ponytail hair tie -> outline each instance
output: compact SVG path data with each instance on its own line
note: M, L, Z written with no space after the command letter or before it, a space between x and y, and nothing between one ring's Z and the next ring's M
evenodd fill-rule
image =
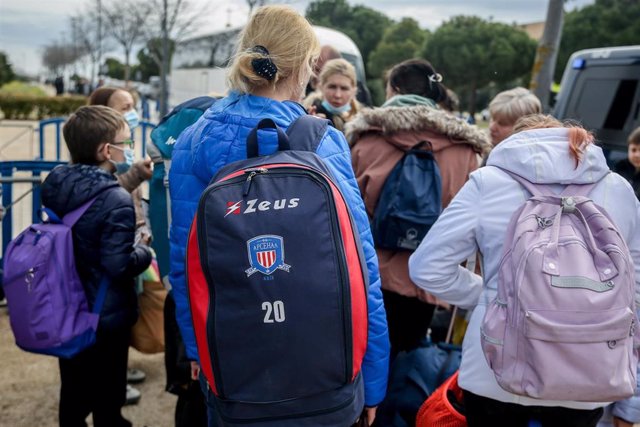
M435 73L428 76L429 81L434 83L438 83L442 82L443 78L441 74L437 73Z
M250 51L256 53L263 55L264 57L260 58L256 58L252 59L251 64L253 69L256 74L265 79L269 81L273 80L277 72L277 68L269 56L269 51L265 47L260 45L256 45Z

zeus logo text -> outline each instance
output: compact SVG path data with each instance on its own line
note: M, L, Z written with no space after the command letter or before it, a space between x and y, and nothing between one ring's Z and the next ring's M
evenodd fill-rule
M246 200L246 208L242 209L242 201L234 202L227 202L227 206L225 216L226 217L231 214L237 215L241 213L244 214L248 214L255 213L259 211L290 209L298 207L300 198L294 198L290 199L281 199L273 201L269 201L256 199Z

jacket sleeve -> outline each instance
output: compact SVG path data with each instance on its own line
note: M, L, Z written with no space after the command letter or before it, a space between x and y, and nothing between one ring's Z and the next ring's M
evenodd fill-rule
M460 265L464 261L477 251L475 236L478 222L478 218L482 216L480 181L480 175L477 171L471 175L470 179L462 188L443 212L419 246L409 259L409 271L411 279L416 285L435 296L449 303L457 305L463 308L470 308L476 305L482 289L482 278Z
M350 209L357 226L365 257L369 278L368 303L368 342L362 368L365 390L365 405L369 407L378 405L384 398L386 392L389 364L389 342L386 315L382 299L381 286L377 259L370 230L368 219L352 168L350 152L344 135L333 128L329 128L318 148L317 153L331 169Z
M102 231L100 248L101 263L104 270L114 278L126 276L133 277L143 272L151 262L151 254L148 248L144 246L134 246L135 224L135 217L133 205L130 196L123 194L122 188L107 195L103 205L113 207L107 210L105 221Z
M192 173L193 156L190 148L191 135L189 128L180 135L172 153L172 162L169 174L169 184L171 207L170 246L170 271L169 278L176 307L176 318L185 346L188 360L198 360L198 356L195 337L191 317L186 281L185 270L186 248L190 226L196 212L199 197L207 185Z
M143 161L139 161L134 163L128 171L120 175L117 175L118 182L127 192L131 193L143 183L146 179L144 170L145 166Z

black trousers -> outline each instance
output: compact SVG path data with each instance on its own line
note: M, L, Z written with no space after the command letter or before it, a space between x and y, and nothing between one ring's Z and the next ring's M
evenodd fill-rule
M541 427L595 427L603 414L603 407L592 410L582 410L559 407L527 406L501 402L488 398L476 395L464 390L464 406L468 427L528 427L531 420L536 420Z
M383 296L384 304L387 315L388 328L391 346L391 359L393 360L398 353L402 351L409 351L418 347L426 335L430 325L434 313L435 305L430 304L423 302L416 298L406 297L390 291L382 290Z
M71 359L59 359L61 382L59 413L59 419L60 427L87 427L85 420L89 414L93 415L94 427L131 427L132 424L121 415L121 409L126 399L126 378L129 342L130 336L130 328L126 328L108 332L98 331L96 343L92 346Z

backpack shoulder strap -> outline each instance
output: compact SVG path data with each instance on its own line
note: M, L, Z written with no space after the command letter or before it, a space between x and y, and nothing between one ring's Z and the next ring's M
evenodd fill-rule
M562 191L561 196L580 196L587 197L594 188L612 172L609 172L599 180L595 182L587 184L573 184L569 185Z
M291 124L287 130L287 134L289 138L290 145L292 150L308 151L315 152L324 136L329 125L329 121L324 119L309 115L302 115Z
M534 196L553 196L554 194L548 189L546 185L539 185L531 182L525 178L519 175L507 170L498 167L498 168L520 184L530 193Z
M62 219L62 222L66 225L71 228L88 209L98 197L94 197L77 208L72 211L67 213Z

